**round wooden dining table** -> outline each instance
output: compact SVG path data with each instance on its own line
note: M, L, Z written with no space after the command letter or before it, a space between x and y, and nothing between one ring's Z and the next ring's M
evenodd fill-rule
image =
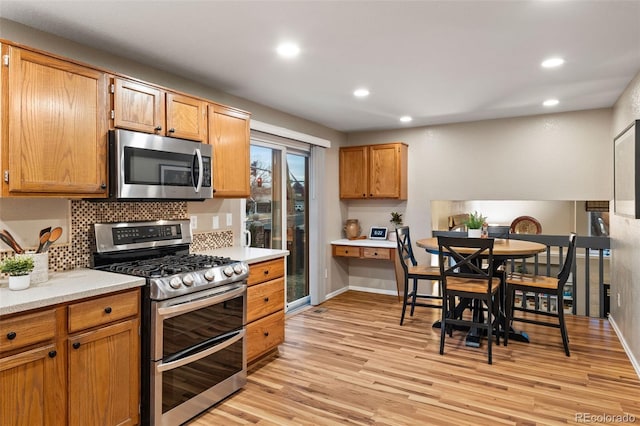
M494 261L494 268L497 268L505 262L511 259L522 259L534 256L548 249L544 244L529 241L510 239L495 239L493 251ZM420 239L415 242L417 246L423 248L432 254L438 254L439 250L438 237ZM477 329L472 329L467 336L466 341L466 346L479 347L480 341L480 336ZM509 328L509 338L515 340L529 343L529 337L525 332L516 330ZM500 312L499 319L502 323L502 327L503 333L506 328L504 310L504 292L501 290L500 305ZM472 248L460 248L458 251L462 254L467 254L472 253L478 249ZM466 304L460 303L459 310L461 311L465 309ZM433 327L440 327L440 321L436 321ZM501 273L501 286L504 287L503 277Z

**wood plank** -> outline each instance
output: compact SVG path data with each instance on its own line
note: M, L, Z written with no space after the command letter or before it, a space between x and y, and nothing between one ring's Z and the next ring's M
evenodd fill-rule
M482 424L515 425L556 425L577 424L576 414L613 415L629 414L640 420L640 381L608 321L599 319L569 315L567 319L572 357L565 357L559 330L528 324L515 324L530 335L531 344L510 341L508 347L493 345L493 366L486 363L486 341L477 349L464 346L464 332L454 332L453 338L447 337L444 356L439 354L439 330L430 327L439 316L438 310L417 307L414 316L406 318L404 326L399 326L401 304L396 297L349 291L315 307L311 307L286 319L286 337L277 354L260 360L251 366L247 386L191 422L196 426L257 424L264 425L475 425Z

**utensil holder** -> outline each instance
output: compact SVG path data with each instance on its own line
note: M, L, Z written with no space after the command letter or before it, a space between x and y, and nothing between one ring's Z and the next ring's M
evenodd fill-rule
M40 253L36 253L32 251L30 252L26 252L23 254L16 254L15 257L32 257L34 264L34 268L30 275L31 275L31 283L36 284L46 282L48 279L48 263L49 259L48 252Z

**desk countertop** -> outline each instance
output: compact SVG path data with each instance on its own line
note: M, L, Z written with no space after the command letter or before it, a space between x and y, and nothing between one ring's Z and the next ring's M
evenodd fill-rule
M365 247L390 248L396 248L398 244L394 241L384 240L360 239L355 240L343 239L331 241L331 245L343 245Z
M206 255L228 257L234 260L245 261L250 264L279 258L290 255L288 250L271 249L248 247L228 247L222 248L199 251L195 253Z

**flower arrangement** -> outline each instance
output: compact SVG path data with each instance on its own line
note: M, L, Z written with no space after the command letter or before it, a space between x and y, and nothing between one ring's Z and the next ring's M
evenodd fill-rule
M0 265L0 272L6 273L10 276L22 276L27 275L33 271L34 267L34 262L32 257L12 257L4 260Z
M402 225L403 224L402 219L402 214L398 212L391 212L391 217L390 222L394 224L397 227Z
M466 225L468 229L481 229L483 225L486 221L487 217L476 211L473 212L475 213L469 213L469 218L465 221L465 225Z

